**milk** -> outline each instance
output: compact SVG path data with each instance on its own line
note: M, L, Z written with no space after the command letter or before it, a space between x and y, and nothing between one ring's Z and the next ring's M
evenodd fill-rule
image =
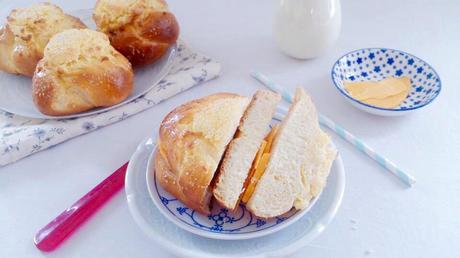
M295 58L304 59L314 58L322 54L336 42L340 33L341 25L341 8L339 0L280 0L276 14L274 26L274 35L278 45L284 53Z

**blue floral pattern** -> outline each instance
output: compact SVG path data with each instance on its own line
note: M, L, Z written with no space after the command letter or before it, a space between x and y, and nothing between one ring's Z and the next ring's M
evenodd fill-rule
M334 65L332 69L332 79L337 88L344 94L353 100L344 87L343 81L381 80L389 76L397 77L406 76L410 78L412 87L406 100L398 107L391 110L401 110L414 109L425 105L431 102L439 93L441 89L441 82L439 77L431 66L422 60L410 54L397 50L381 48L370 48L353 51L340 58Z
M8 112L0 110L0 166L3 166L39 151L43 150L60 143L68 139L87 133L116 122L121 121L183 91L194 86L214 78L218 76L220 72L220 64L207 57L190 50L184 43L180 42L177 48L177 53L170 71L167 76L146 94L122 106L106 112L86 117L78 118L50 120L40 119L34 119L18 116Z
M157 184L156 178L154 178L155 189L159 199L168 212L185 224L204 231L221 234L245 234L260 231L277 226L295 215L298 211L293 209L282 216L268 219L259 218L251 214L246 208L244 204L240 203L239 207L233 211L214 205L210 215L206 216L199 213L194 210L187 207Z

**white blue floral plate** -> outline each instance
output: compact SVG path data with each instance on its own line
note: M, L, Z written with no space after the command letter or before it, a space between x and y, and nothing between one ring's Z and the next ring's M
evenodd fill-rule
M222 207L216 203L213 203L213 207L210 215L206 216L199 213L189 208L161 187L156 180L154 168L153 154L148 162L146 175L147 187L150 195L154 203L162 214L172 222L183 229L198 235L209 238L225 240L238 240L254 238L274 233L292 224L302 217L316 202L320 196L319 195L311 201L309 207L303 210L299 211L292 209L284 215L269 219L264 219L256 217L249 212L242 203L236 210L232 211Z
M31 78L7 73L0 71L0 109L18 115L26 117L44 119L57 119L81 117L96 114L107 111L127 103L141 96L146 93L151 89L165 77L169 71L176 54L176 45L170 47L163 57L153 64L135 69L134 74L134 89L130 96L122 102L116 105L104 108L93 109L89 111L66 116L50 116L42 114L35 106L32 99L32 92L31 88L32 84ZM89 28L96 28L91 18L92 14L92 9L73 11L71 14L80 18Z
M136 222L145 233L159 244L179 256L196 257L263 257L287 255L303 247L321 233L334 217L340 205L343 196L345 184L345 175L342 160L339 155L333 165L328 180L328 184L314 205L304 216L299 216L296 222L292 222L292 226L287 224L296 213L289 213L281 218L280 222L276 224L276 219L271 221L252 219L251 225L247 226L245 230L256 231L232 235L254 234L258 234L264 230L268 230L286 225L284 229L272 234L244 240L228 240L212 239L183 229L186 226L204 232L208 234L231 235L221 229L237 229L236 225L243 221L251 221L250 217L243 209L236 215L216 207L210 217L204 216L195 219L200 225L206 225L202 230L193 225L188 225L184 222L179 220L178 216L183 216L185 221L192 221L191 211L177 201L171 196L157 188L153 193L157 195L161 205L157 207L152 200L147 182L149 161L155 148L155 142L153 138L148 138L140 144L131 159L128 167L125 184L125 189L131 214ZM157 184L150 184L154 189ZM184 226L177 226L180 222ZM261 230L256 232L258 226ZM168 212L172 215L165 216ZM232 232L236 233L242 229Z
M387 116L394 116L406 114L425 106L431 103L439 94L441 90L441 81L439 76L432 66L421 59L411 54L399 50L384 48L366 48L353 51L344 55L337 60L332 68L331 74L334 84L340 93L354 106L360 109L373 114ZM400 77L405 76L411 78L411 89L405 101L398 107L390 109L373 106L355 99L344 89L344 81L354 81L381 80L390 76L395 77Z

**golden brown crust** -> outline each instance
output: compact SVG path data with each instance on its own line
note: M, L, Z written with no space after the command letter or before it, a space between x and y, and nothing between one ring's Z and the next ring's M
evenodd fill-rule
M119 1L98 0L93 14L93 18L99 30L105 33L109 36L112 45L119 51L128 58L133 65L144 65L152 63L159 59L177 39L179 34L179 26L175 17L172 13L168 11L166 2L157 0L141 0Z
M97 107L105 107L114 105L126 99L133 90L133 72L129 61L114 49L104 34L86 29L72 29L58 34L51 39L45 50L44 58L38 64L33 79L32 91L34 103L42 113L55 116L72 114L85 111Z
M158 146L159 152L167 169L157 170L157 177L160 184L184 203L200 212L205 214L209 213L209 202L212 195L210 185L212 179L227 145L233 137L245 109L249 101L246 97L239 96L234 94L220 93L187 103L171 111L164 119L160 127Z
M12 10L7 18L7 22L0 30L0 69L7 72L32 76L38 62L43 56L44 49L50 38L54 35L67 29L76 28L85 28L86 26L78 19L72 16L66 14L58 7L49 3L39 3L26 8Z
M208 194L209 198L204 198L197 201L188 197L188 195L179 187L179 183L175 175L171 170L167 162L162 156L159 151L154 151L155 167L155 173L156 179L163 188L177 198L183 202L186 206L199 212L205 214L210 214L210 209L209 205L211 196L212 195Z
M42 113L50 115L63 115L65 114L60 114L53 109L52 108L52 101L55 96L54 89L56 87L56 83L54 82L52 77L46 76L47 74L44 67L43 62L41 63L39 62L37 66L35 74L33 77L33 81L32 94L34 103L36 106Z

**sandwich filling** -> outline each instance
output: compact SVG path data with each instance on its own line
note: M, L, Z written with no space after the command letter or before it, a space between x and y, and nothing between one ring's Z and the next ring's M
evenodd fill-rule
M251 101L246 109L238 127L238 129L232 140L229 144L219 166L218 172L214 179L213 192L216 201L224 207L230 210L237 208L248 177L251 171L251 169L262 142L267 135L272 118L278 104L281 99L281 95L265 90L259 90L254 95Z
M271 130L264 140L262 142L255 159L253 163L248 176L244 185L243 192L240 197L240 199L243 203L247 203L254 191L258 181L263 174L267 166L268 162L270 158L271 150L273 141L277 132L279 128L279 125L275 125Z

